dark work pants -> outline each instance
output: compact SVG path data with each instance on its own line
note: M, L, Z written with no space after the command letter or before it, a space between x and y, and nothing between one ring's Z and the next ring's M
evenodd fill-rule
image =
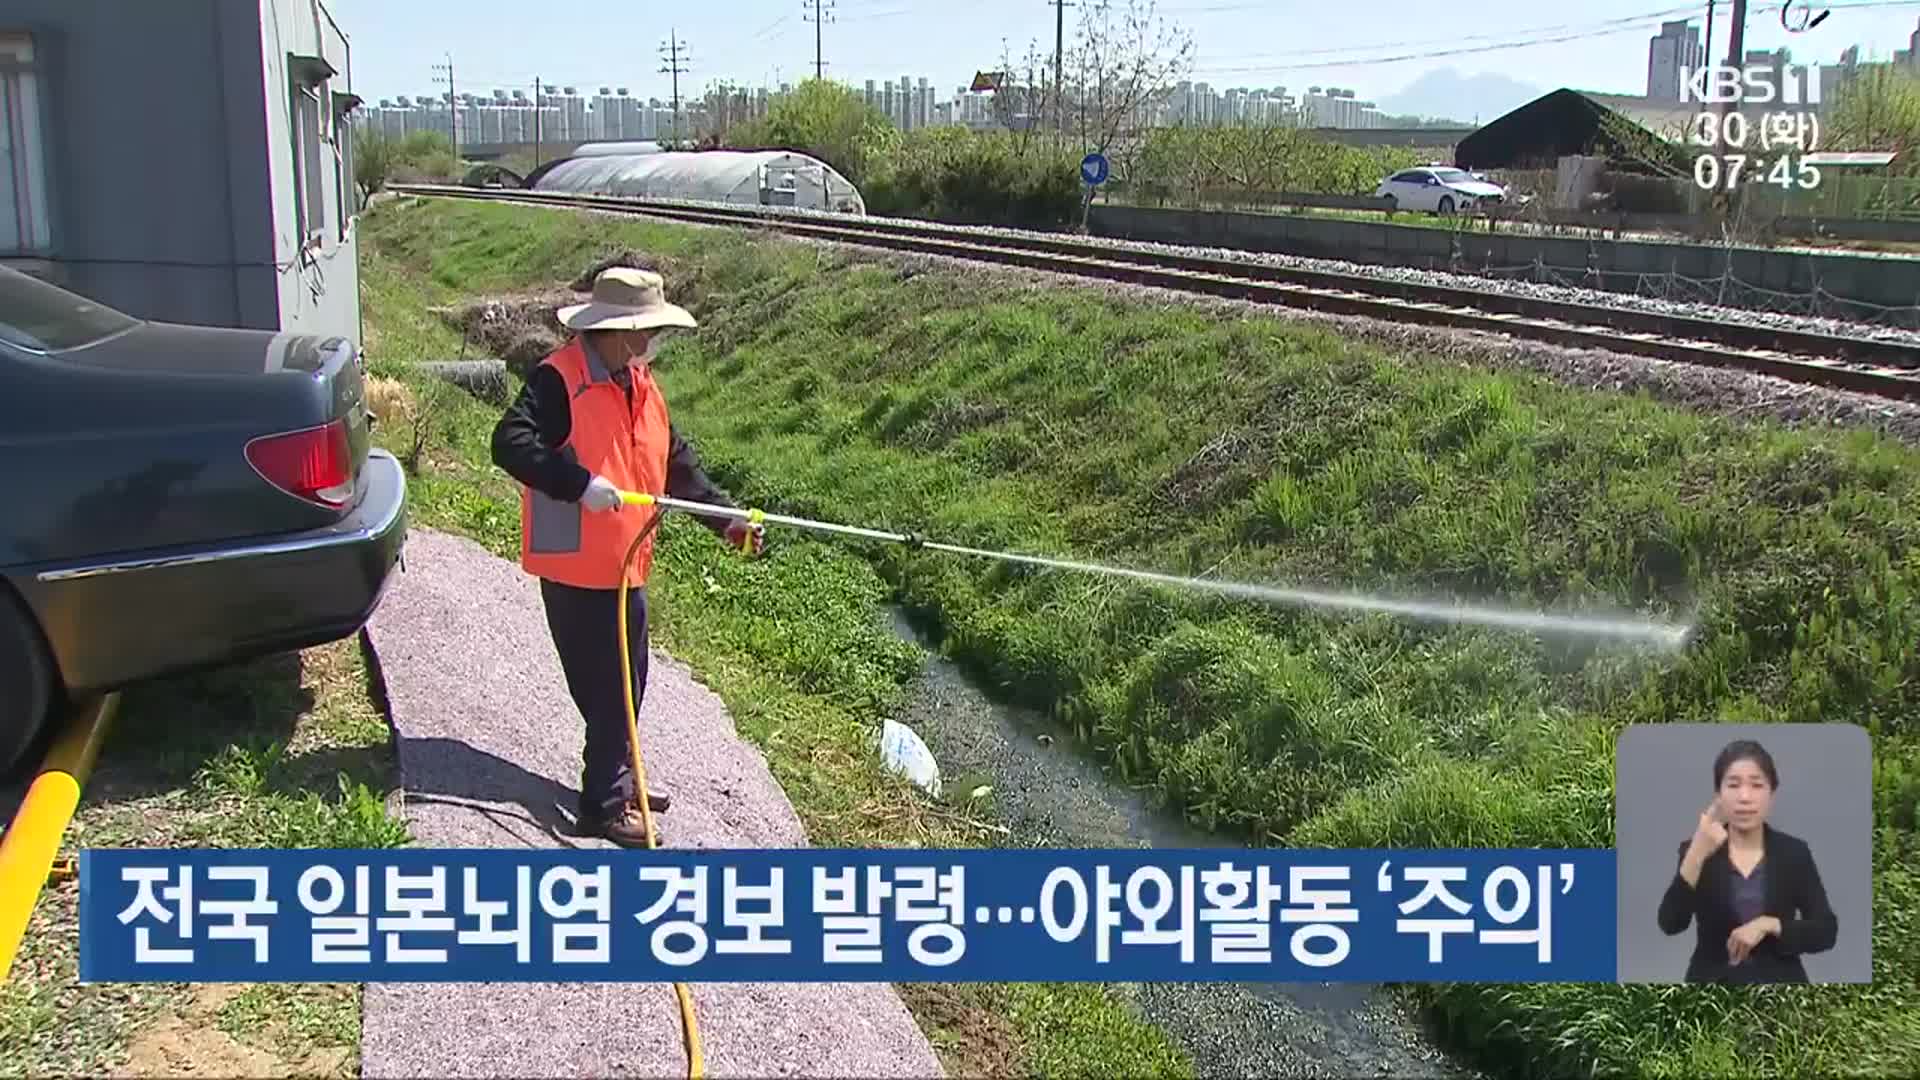
M586 725L579 810L613 819L635 795L620 669L618 614L619 589L585 589L541 579L541 589L549 628L573 699ZM629 588L628 629L636 714L641 706L648 673L648 634L645 589Z

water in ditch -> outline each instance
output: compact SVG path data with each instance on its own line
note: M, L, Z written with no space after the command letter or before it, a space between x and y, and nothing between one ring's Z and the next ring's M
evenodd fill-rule
M899 608L888 609L892 632L929 648L930 657L897 716L924 738L939 761L944 783L990 783L994 812L1017 846L1224 848L1242 846L1189 826L1178 815L1159 811L1106 775L1099 765L1073 745L1071 734L1040 713L993 703L956 665L939 654ZM1362 1077L1473 1077L1477 1072L1436 1050L1421 1020L1383 988L1359 984L1167 983L1121 985L1143 1014L1190 1053L1199 1076Z

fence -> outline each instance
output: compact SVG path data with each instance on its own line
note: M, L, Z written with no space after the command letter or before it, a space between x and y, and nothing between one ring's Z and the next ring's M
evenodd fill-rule
M1492 172L1490 177L1507 186L1515 202L1483 213L1446 218L1395 209L1386 201L1366 194L1263 190L1225 186L1175 190L1163 185L1114 185L1101 196L1107 204L1179 210L1272 213L1305 211L1459 231L1484 232L1500 230L1557 235L1665 234L1715 242L1849 241L1920 245L1920 180L1890 177L1824 174L1815 189L1784 191L1776 185L1752 183L1721 204L1691 179L1610 174L1601 185L1606 191L1583 208L1553 206L1557 178L1551 170Z
M1179 210L1110 204L1093 206L1088 225L1095 235L1188 246L1259 251L1348 262L1479 274L1625 293L1666 300L1716 304L1804 316L1835 318L1901 329L1920 329L1920 259L1883 255L1772 250L1735 244L1546 236L1408 227L1383 221L1356 221L1297 215Z

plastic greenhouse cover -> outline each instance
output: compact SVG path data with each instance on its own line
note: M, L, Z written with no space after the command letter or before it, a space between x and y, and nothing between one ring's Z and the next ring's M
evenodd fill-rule
M830 167L807 155L783 151L704 151L700 152L656 152L633 154L596 154L572 158L553 166L535 185L539 190L761 204L763 169L770 170L769 182L777 186L791 172L794 186L808 193L798 200L802 206L826 202L850 202L856 212L864 212L864 204L851 183ZM828 188L826 200L817 196L823 180Z

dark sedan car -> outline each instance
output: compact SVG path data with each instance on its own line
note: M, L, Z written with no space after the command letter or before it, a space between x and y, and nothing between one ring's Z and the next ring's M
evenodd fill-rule
M66 701L146 680L337 640L355 633L373 613L399 557L407 526L406 476L393 456L371 448L360 351L347 339L141 321L15 270L0 267L0 599L0 773L24 770Z

